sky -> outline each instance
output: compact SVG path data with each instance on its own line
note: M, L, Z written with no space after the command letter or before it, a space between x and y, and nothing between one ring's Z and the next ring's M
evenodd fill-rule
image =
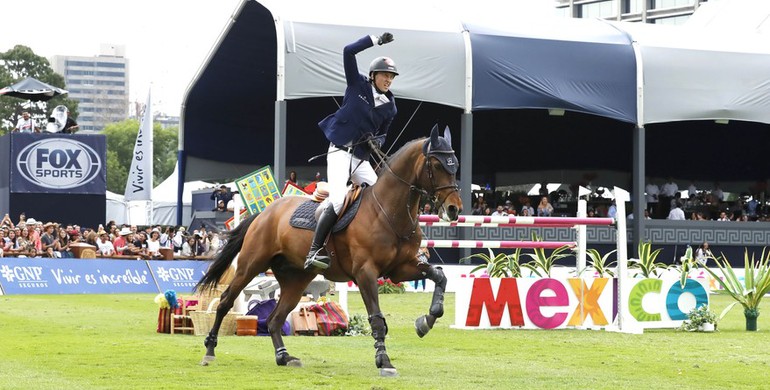
M129 101L145 102L148 91L152 85L153 110L179 116L181 103L186 89L214 45L240 0L136 0L129 1L108 0L1 0L0 5L0 31L0 52L6 51L18 44L28 46L38 55L48 58L57 55L98 56L101 43L124 45L126 56L129 60Z
M53 55L98 56L101 43L125 46L125 55L129 62L129 102L145 102L148 91L152 86L153 111L178 116L185 91L220 35L241 0L0 0L0 53L20 44L30 47L36 54L50 59ZM547 0L420 0L437 4L444 8L461 8L488 2L504 10L513 7L527 8L530 12L547 12L553 9L553 3ZM388 12L379 6L374 10ZM355 0L357 7L365 3ZM337 0L333 2L345 3L346 0Z

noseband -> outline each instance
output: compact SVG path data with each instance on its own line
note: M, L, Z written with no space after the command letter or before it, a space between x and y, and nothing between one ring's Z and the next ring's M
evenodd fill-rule
M431 186L430 192L414 184L408 182L393 171L388 163L386 158L382 158L381 161L389 173L399 180L402 183L408 186L410 193L416 192L423 196L430 198L432 203L436 204L439 198L436 194L447 189L452 189L441 201L435 209L440 210L446 200L452 192L459 192L459 187L454 179L451 185L436 186L434 171L430 163L430 159L434 154L443 153L449 153L454 154L452 150L446 151L442 151L432 150L424 158L423 168L427 171ZM412 224L411 232L406 235L399 235L393 222L376 196L375 192L371 191L375 201L385 216L391 228L398 238L402 240L407 241L415 234L419 223L419 218L412 217L411 210L411 200L408 200L406 206L407 214Z

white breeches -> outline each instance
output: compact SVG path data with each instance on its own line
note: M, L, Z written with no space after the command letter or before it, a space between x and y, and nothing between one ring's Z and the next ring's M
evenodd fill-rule
M327 157L327 175L329 195L327 199L333 206L338 215L344 203L344 199L347 192L347 183L350 170L355 169L350 176L352 183L373 185L377 180L377 175L374 171L369 161L363 161L344 150L341 150L330 144Z

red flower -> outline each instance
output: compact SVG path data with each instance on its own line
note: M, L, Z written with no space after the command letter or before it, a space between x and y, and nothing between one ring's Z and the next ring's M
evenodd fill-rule
M383 285L384 283L385 282L381 279L378 280L378 285Z

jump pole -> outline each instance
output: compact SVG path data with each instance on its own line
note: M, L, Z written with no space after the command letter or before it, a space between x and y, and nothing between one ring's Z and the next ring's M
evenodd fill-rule
M546 226L561 225L575 226L576 225L586 225L607 226L612 225L616 222L611 218L590 218L568 217L531 217L509 216L480 216L474 215L466 216L460 215L455 223L493 224L530 225ZM443 222L438 215L420 215L418 218L420 222L429 222L434 223L439 222Z
M526 248L549 249L556 249L564 246L575 247L577 242L561 242L539 241L497 241L453 240L421 240L421 247L436 248Z

